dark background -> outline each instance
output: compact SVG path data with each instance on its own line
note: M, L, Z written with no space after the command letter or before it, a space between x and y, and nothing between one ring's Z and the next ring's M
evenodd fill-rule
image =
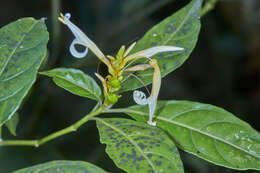
M162 88L159 96L160 100L168 100L172 99L197 101L222 107L250 124L259 131L260 93L260 0L221 0L217 5L215 9L202 18L202 27L197 45L191 56L181 67L164 78L162 84ZM42 65L41 70L45 70L57 67L69 67L78 68L93 76L97 66L97 59L90 53L86 58L79 60L72 57L68 49L73 37L70 31L56 20L59 11L64 13L69 12L73 15L71 20L83 30L99 47L106 54L114 54L122 44L128 45L139 38L150 28L188 3L188 0L68 0L48 0L1 0L0 11L0 23L1 27L19 18L31 16L36 18L47 17L47 24L50 34L50 38L47 61ZM42 137L72 124L85 115L96 104L90 100L75 96L58 87L48 78L40 76L19 111L20 122L17 131L18 137L12 137L6 129L4 129L4 139L33 139ZM124 172L117 168L104 151L105 147L99 143L99 137L94 122L88 122L75 133L66 135L52 141L36 149L29 147L0 147L0 173L7 173L25 167L53 160L79 160L86 161L96 164L108 171L115 173ZM225 173L241 172L213 165L189 154L181 152L182 159L187 173L205 173L209 172L216 173L220 172ZM133 104L131 93L125 93L124 99L116 107L122 107ZM253 173L257 171L244 171Z

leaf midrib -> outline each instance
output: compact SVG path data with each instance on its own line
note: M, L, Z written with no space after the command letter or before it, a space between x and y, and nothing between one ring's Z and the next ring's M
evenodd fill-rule
M193 8L195 7L193 5L193 7L189 9L189 11L182 22L173 34L170 35L167 40L166 40L162 43L165 44L169 42L170 39L171 41L172 37L174 37L175 36L178 31L179 33L179 31L184 24L188 19L189 18Z
M4 70L12 57L16 51L17 49L24 40L24 39L26 36L27 35L23 35L19 41L17 45L13 50L10 55L7 59L7 60L2 69L1 71L0 69L0 76L1 76ZM40 22L36 20L36 22L29 28L28 33L30 33L36 25L37 24Z

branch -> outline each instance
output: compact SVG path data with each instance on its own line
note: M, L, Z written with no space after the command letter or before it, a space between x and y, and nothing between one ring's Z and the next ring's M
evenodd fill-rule
M53 133L47 136L37 140L6 140L0 141L0 146L31 146L38 147L46 143L47 142L64 135L69 133L74 132L81 126L84 124L93 117L103 112L104 108L103 106L93 110L92 112L88 114L80 120L75 123L72 125L63 129Z

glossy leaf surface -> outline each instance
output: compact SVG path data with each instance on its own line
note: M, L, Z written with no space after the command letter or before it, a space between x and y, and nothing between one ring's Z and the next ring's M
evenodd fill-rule
M230 113L220 108L211 105L185 101L159 101L155 113L157 124L157 126L165 130L168 134L172 136L177 146L186 151L206 160L216 164L235 169L245 170L248 169L260 169L260 134L256 131L248 124L239 119ZM147 106L133 106L128 108L125 112L136 120L146 122L148 118L148 110Z
M37 72L38 68L39 70L40 65L46 54L46 47L48 39L48 33L45 25L44 20L36 20L32 18L24 18L16 21L5 26L0 29L0 126L2 126L7 120L11 118L18 108L24 98L35 81Z
M79 70L75 69L67 68L58 68L48 71L39 73L51 77L53 77L53 81L59 86L72 93L80 96L90 98L99 101L102 99L102 93L100 88L94 79L88 75Z
M110 157L115 163L118 167L124 170L129 173L145 173L143 172L160 173L177 172L179 173L184 172L182 162L180 159L178 151L175 145L163 131L158 128L150 126L145 123L137 122L132 120L126 119L114 118L112 119L98 119L97 124L100 136L100 141L106 145L106 151Z
M138 41L136 46L130 54L139 51L156 46L175 46L184 48L183 51L168 52L157 54L151 57L157 59L159 65L161 70L162 77L173 71L182 65L188 57L189 57L197 42L199 32L201 26L199 18L200 18L200 11L202 0L192 0L188 5L183 8L153 27ZM138 88L144 85L134 77L128 73L125 73L124 78L120 92L131 90ZM150 84L152 80L153 73L153 69L142 71L133 73L138 76L145 84ZM148 63L148 59L141 59L138 63ZM129 67L137 63L137 61L131 65Z
M53 162L49 162L42 164L41 164L27 168L16 171L13 173L107 173L107 172L100 168L92 164L87 162L77 161L51 161Z

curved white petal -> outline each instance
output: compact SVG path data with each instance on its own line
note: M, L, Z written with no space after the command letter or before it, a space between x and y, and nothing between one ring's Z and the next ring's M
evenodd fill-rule
M183 48L172 46L157 46L155 47L149 48L135 53L126 57L126 61L127 61L140 58L144 57L149 58L158 53L173 51L177 51L184 50Z
M141 91L135 90L133 94L133 98L136 103L140 105L144 105L148 104L148 101L145 94Z
M70 17L71 17L70 13L66 13L61 20L64 24L65 23L72 32L76 38L74 39L77 40L77 44L79 44L84 45L84 46L89 48L98 58L108 66L110 66L110 64L108 60L107 60L105 56L96 45L96 44L89 39L79 28L70 21ZM73 47L71 48L74 56L74 54L76 55L75 57L79 58L77 55L80 55L76 53L75 52ZM74 44L73 45L74 47Z
M88 52L88 48L86 47L85 46L85 51L81 52L77 51L75 47L76 44L82 45L83 44L76 39L75 38L71 44L69 49L72 55L77 58L81 58L85 57Z

